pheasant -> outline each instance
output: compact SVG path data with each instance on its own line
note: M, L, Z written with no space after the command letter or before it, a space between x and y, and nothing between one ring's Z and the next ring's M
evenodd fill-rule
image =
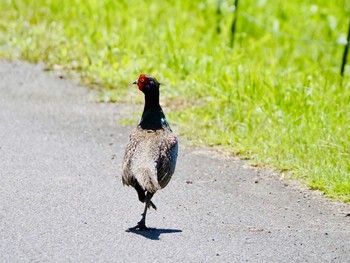
M166 187L174 173L177 159L178 149L178 142L167 121L159 103L159 89L160 83L153 77L142 73L134 83L145 96L145 101L144 108L141 120L138 126L131 132L125 152L122 168L122 179L123 185L132 186L137 192L139 200L146 205L142 214L142 217L135 227L130 228L130 230L150 230L146 226L146 216L147 210L150 206L156 210L156 206L151 200L156 191Z

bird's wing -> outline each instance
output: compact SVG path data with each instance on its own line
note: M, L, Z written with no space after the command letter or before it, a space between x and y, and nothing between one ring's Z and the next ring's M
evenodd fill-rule
M164 135L161 145L159 156L157 163L157 174L158 182L161 188L164 188L169 182L175 170L178 152L178 142L176 136L171 132L166 132Z
M135 182L135 178L133 176L131 167L132 159L135 153L135 151L137 147L142 139L142 134L138 128L136 128L130 133L128 144L127 144L124 156L122 168L122 181L124 185L129 185L134 186Z

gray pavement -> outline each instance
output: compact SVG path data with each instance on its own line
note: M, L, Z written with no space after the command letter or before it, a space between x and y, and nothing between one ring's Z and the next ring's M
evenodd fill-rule
M122 127L119 121L133 110L141 114L143 105L102 104L91 101L92 91L44 71L42 66L19 62L11 63L0 60L0 262L345 262L350 262L350 206L332 202L291 182L280 180L270 172L250 168L242 161L222 155L207 148L180 147L177 170L172 180L166 188L157 193L153 199L159 211L151 211L148 216L148 225L157 229L149 232L130 233L125 231L140 220L143 205L137 199L136 191L121 185L121 162L131 127Z

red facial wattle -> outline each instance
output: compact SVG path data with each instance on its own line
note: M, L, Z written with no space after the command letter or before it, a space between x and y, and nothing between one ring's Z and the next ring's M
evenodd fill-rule
M139 88L139 90L143 90L144 87L147 83L147 76L145 74L141 74L138 79L137 84Z

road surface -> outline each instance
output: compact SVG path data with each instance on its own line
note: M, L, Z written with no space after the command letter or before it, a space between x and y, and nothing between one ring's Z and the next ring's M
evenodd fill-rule
M148 215L148 226L155 227L154 231L133 233L125 231L140 220L143 208L134 189L121 186L121 166L124 150L131 127L122 127L119 121L132 111L142 113L143 105L125 105L96 103L91 99L93 91L43 70L43 66L19 62L0 62L0 262L318 262L350 262L350 206L332 202L315 193L289 182L280 180L271 172L250 168L242 161L222 155L210 149L185 147L181 137L177 170L168 186L155 195L153 201L159 207L157 211L151 210Z

